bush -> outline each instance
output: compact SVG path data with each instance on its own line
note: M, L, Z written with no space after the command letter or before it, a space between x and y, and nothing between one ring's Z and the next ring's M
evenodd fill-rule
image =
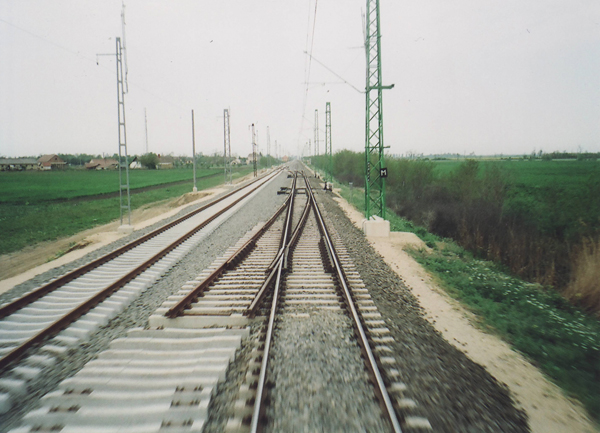
M143 167L150 169L156 169L159 162L159 160L158 156L154 153L148 153L146 154L141 156L140 159L140 163L141 163Z

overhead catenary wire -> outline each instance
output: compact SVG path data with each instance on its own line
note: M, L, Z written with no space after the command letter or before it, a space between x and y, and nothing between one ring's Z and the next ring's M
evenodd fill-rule
M297 140L296 141L298 147L300 142L304 128L304 124L309 88L310 74L312 62L312 56L309 57L305 62L305 78L304 83L306 83L305 88L301 121ZM318 6L318 0L315 0L314 15L312 21L312 32L310 28L311 20L310 6L309 9L309 13L307 25L307 35L305 52L310 52L312 54L314 46L314 39ZM310 0L309 1L309 7L310 5ZM310 48L309 45L309 40L310 42Z
M40 40L44 42L68 53L82 60L86 60L95 64L109 75L114 77L114 68L110 68L100 64L98 60L98 56L106 55L110 56L114 56L114 53L106 54L98 54L94 57L90 57L82 54L78 51L73 50L50 39L39 35L31 31L17 25L5 19L0 18L0 21L32 37ZM134 82L132 83L132 87L136 88L153 97L177 109L187 111L189 108L185 105L174 102ZM127 81L127 87L128 85L128 79Z
M312 59L313 59L327 70L337 77L338 78L344 83L346 84L358 92L362 94L366 93L364 91L359 89L355 86L346 80L322 62L315 58L311 53L306 52L304 53Z

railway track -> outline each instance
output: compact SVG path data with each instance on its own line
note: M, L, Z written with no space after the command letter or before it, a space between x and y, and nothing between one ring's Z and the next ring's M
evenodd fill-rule
M136 432L140 431L173 432L202 431L208 419L211 400L242 344L253 345L244 384L240 387L234 413L227 424L226 431L289 431L298 419L287 414L287 421L279 422L278 405L290 406L285 397L286 389L276 386L286 365L271 355L291 319L294 334L312 317L320 320L319 312L333 312L352 325L340 327L341 332L353 331L357 342L345 342L351 346L357 343L365 366L358 368L366 372L373 387L370 391L380 403L381 413L373 428L377 430L400 432L402 427L428 429L428 420L402 413L402 404L410 406L410 402L390 398L404 390L404 385L394 380L393 358L386 355L387 329L348 256L325 223L308 179L299 180L294 176L285 202L269 220L250 231L207 269L165 302L149 319L149 327L130 330L127 336L113 341L109 347L74 376L62 382L56 390L41 399L41 408L24 416L23 427L13 432L53 431Z
M277 175L278 171L234 190L215 200L151 232L128 244L85 265L67 273L27 293L0 306L0 371L4 372L0 378L0 384L8 393L0 394L0 401L6 408L6 400L11 398L11 391L18 394L26 390L26 382L41 372L44 367L52 363L52 356L61 353L86 338L121 312L148 287L167 271L213 228L226 218L233 210ZM22 360L32 346L37 345L56 335L39 353ZM12 372L6 371L13 366Z

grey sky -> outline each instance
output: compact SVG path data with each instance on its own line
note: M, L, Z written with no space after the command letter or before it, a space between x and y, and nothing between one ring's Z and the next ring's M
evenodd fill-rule
M600 2L580 0L421 0L401 1L381 0L382 16L383 82L397 86L384 94L385 138L391 152L506 154L530 153L533 149L600 151ZM314 109L319 109L321 130L324 126L325 102L331 101L333 147L360 150L364 147L364 96L313 60L307 92L304 83L309 60L304 53L314 17L315 0L226 0L218 1L126 0L129 93L126 97L129 153L144 152L144 107L148 114L149 150L158 153L191 154L191 109L195 109L197 148L204 153L221 152L223 140L223 108L231 108L232 151L245 156L251 151L249 125L256 122L261 150L266 146L266 126L270 126L271 142L278 141L286 153L296 154L313 134ZM115 59L104 55L96 66L96 53L115 53L115 36L121 35L121 0L0 0L0 155L11 156L51 153L113 153L117 151ZM362 18L365 0L318 0L313 56L354 86L364 89L364 60Z

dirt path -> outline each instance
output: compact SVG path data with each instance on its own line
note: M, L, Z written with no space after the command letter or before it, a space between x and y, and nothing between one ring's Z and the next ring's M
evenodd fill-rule
M403 249L407 247L426 248L423 242L413 233L392 232L389 238L369 238L370 243L413 292L426 312L426 319L452 344L474 361L485 367L497 380L506 384L518 405L527 412L532 433L598 433L600 430L593 425L580 403L566 397L560 389L546 378L543 374L520 354L512 350L509 345L497 337L484 332L474 325L477 319L435 284L430 275ZM360 228L364 216L339 197L338 202L355 225Z

